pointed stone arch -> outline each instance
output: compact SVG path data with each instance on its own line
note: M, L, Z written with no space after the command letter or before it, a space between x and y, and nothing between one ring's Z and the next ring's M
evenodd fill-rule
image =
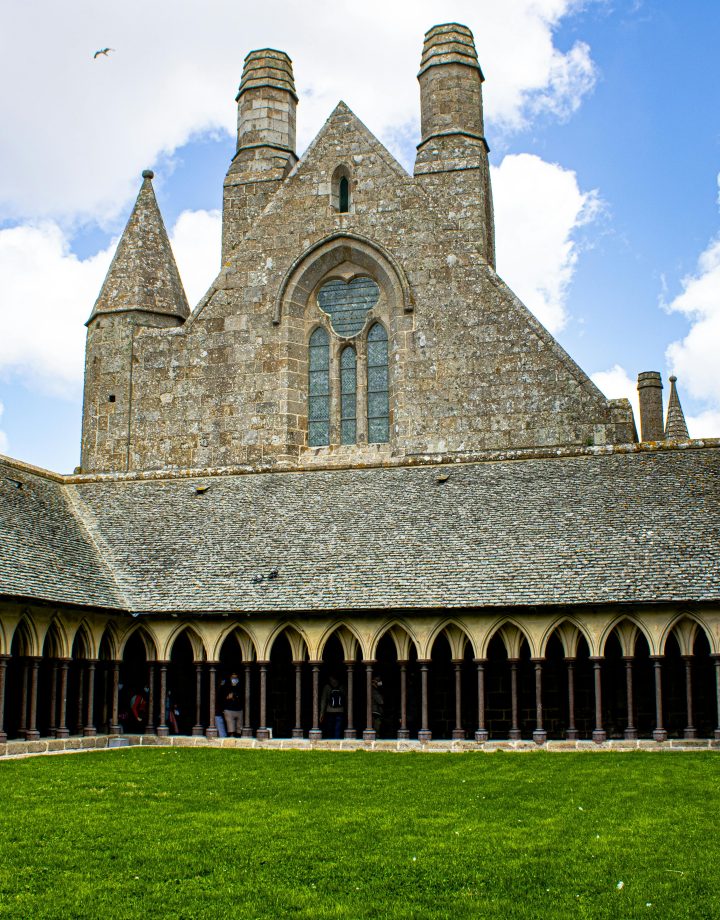
M291 649L293 660L298 661L303 661L310 657L310 645L307 637L305 633L297 623L284 623L279 625L269 636L263 650L263 656L260 660L270 660L273 646L276 641L281 635L285 634Z
M119 660L120 656L120 642L118 630L114 622L110 621L105 625L98 648L103 648L103 643L106 643L109 653L109 660Z
M162 652L162 658L166 660L171 659L174 646L177 640L185 633L192 649L193 657L196 662L204 661L208 658L205 642L203 637L194 624L186 622L183 622L178 624L166 638Z
M323 656L327 643L332 636L336 635L342 647L346 662L358 659L358 650L362 655L362 641L360 636L356 629L349 623L343 622L330 624L321 636L317 642L317 659L321 660Z
M613 619L610 623L606 625L599 638L596 654L605 655L605 646L610 635L617 630L617 636L624 655L630 656L634 654L635 643L639 634L645 638L651 655L656 653L655 647L652 636L646 626L639 618L629 614L621 614Z
M86 621L82 620L77 627L73 635L71 649L71 657L78 659L92 659L97 657L97 650L94 643L92 631Z
M551 622L545 631L539 643L539 657L546 658L547 646L552 637L556 634L563 647L565 658L573 658L577 657L580 638L584 639L592 656L593 648L592 640L586 626L574 618L564 615Z
M668 623L663 632L660 641L660 653L665 654L667 640L671 634L675 633L681 655L693 655L694 645L698 632L703 632L712 651L713 643L712 633L698 616L685 612L681 612Z
M497 633L500 637L509 658L519 658L523 640L527 642L531 657L539 657L531 637L521 624L513 619L507 617L495 622L487 633L483 641L477 657L486 657L489 644Z
M60 616L56 614L51 620L46 631L43 641L43 657L52 658L69 658L71 651L71 645L68 632Z
M420 658L420 642L414 631L409 624L399 619L395 619L381 625L373 637L367 650L367 655L370 660L376 656L378 645L385 635L389 633L395 644L398 660L408 660L411 647L415 649L416 655Z
M158 643L156 637L147 624L143 622L134 624L123 636L118 649L119 658L123 656L127 643L131 637L137 634L143 644L147 661L152 662L158 660Z
M475 656L475 645L469 631L464 624L453 618L448 618L438 623L430 633L426 641L421 658L430 658L434 644L439 637L444 634L447 639L452 658L458 660L464 658L466 645L469 644Z
M215 661L219 660L223 645L230 637L234 637L238 644L243 661L259 660L259 646L255 636L241 624L234 622L227 625L217 636L208 656L208 660Z
M10 649L13 645L17 640L20 656L33 657L39 657L42 653L42 649L36 624L29 611L25 611L20 619L17 623L10 639Z

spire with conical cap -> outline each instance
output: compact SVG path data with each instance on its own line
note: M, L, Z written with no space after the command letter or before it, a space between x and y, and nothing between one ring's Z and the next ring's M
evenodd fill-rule
M665 431L665 439L677 439L681 440L690 438L686 422L677 391L676 384L677 378L673 375L669 377L671 387L667 411Z
M143 181L135 205L121 238L89 320L88 325L98 314L118 313L133 311L177 317L182 322L191 313L152 185L153 171L146 170L142 173Z

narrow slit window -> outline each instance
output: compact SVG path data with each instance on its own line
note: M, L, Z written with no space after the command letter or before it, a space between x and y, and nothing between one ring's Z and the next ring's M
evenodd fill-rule
M317 328L311 335L309 343L308 437L308 445L313 446L329 445L330 435L330 396L329 359L329 341L327 332L322 328Z
M368 334L368 443L383 443L389 441L389 403L388 380L388 343L387 334L382 324L376 323L370 330Z
M339 198L339 212L346 213L349 211L349 206L350 192L348 178L342 175L339 182L338 192Z
M355 349L347 346L342 352L340 365L341 375L341 444L356 444L356 416L357 394L357 361Z

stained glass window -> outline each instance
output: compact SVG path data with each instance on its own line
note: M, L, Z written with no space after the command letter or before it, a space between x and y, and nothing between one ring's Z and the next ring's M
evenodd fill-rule
M380 292L377 284L370 277L360 276L346 282L340 279L334 279L323 285L318 293L318 303L321 309L330 316L334 331L342 336L349 337L358 333L364 326L368 313L378 302Z
M349 212L349 183L347 178L344 176L340 178L339 185L339 212Z
M330 412L329 352L329 341L327 332L322 328L317 328L311 335L309 345L309 381L308 404L308 445L313 446L320 446L329 444L330 436L329 426Z
M341 379L341 444L356 444L357 362L355 348L348 347L343 350L340 363Z
M368 334L368 385L367 389L368 401L368 443L389 442L389 404L388 381L388 343L387 334L382 324L376 323L371 328Z

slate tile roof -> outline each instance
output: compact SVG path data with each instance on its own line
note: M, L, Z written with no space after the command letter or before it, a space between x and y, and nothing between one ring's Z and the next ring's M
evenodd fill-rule
M489 607L720 600L720 448L429 466L217 476L204 478L124 479L79 482L64 487L72 497L72 505L62 501L62 486L48 486L52 498L35 498L11 533L26 562L13 578L4 550L0 564L0 594L19 587L94 604L118 603L108 571L112 571L129 610L137 613L170 612L352 610L379 608ZM43 572L48 552L55 568Z
M113 609L125 609L128 603L118 590L113 574L93 543L71 504L67 490L60 478L29 472L29 468L0 462L0 596L37 599L66 604L89 605Z

